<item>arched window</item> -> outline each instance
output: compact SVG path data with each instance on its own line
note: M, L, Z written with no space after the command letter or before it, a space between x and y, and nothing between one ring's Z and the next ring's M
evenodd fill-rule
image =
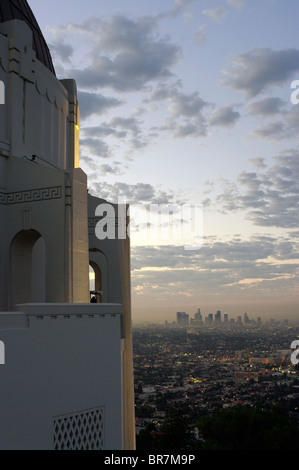
M90 291L94 291L95 289L95 272L92 266L90 264L89 266L89 287Z
M101 271L97 264L95 262L91 261L90 260L89 269L89 282L91 297L96 297L97 303L100 303L102 299L101 300L102 294L101 295L102 290L102 286ZM99 294L95 294L96 291Z
M11 307L18 304L29 303L42 303L46 301L46 256L45 243L40 233L34 230L20 231L12 241L10 248L10 275L11 283L10 301Z

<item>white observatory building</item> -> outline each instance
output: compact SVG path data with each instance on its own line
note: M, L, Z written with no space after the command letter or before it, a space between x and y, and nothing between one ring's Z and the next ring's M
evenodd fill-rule
M75 80L57 80L48 47L32 12L26 0L1 0L0 5L0 131L0 340L6 358L0 363L0 450L31 450L133 450L135 444L131 317L130 250L129 239L99 240L94 230L100 218L96 216L96 209L104 200L88 195L86 174L79 168L79 110ZM90 265L95 273L95 291L100 292L97 303L90 303L89 270ZM128 224L126 217L121 223Z

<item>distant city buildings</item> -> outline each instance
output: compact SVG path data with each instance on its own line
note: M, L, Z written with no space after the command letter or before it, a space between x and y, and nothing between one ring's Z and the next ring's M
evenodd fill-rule
M176 322L173 322L173 324L181 327L185 327L192 326L190 327L211 326L223 326L227 327L235 325L236 327L245 326L262 326L262 321L261 316L259 316L255 319L251 319L246 311L243 315L239 315L235 318L229 318L228 312L224 312L222 319L222 312L218 310L214 313L209 313L205 318L203 315L200 308L198 307L196 312L194 313L193 318L185 312L176 312ZM269 319L270 323L275 323L275 319ZM286 323L289 320L285 320Z
M134 367L136 411L136 430L137 434L148 425L154 424L158 431L174 408L184 410L184 416L191 423L196 423L198 416L207 415L212 416L217 410L241 405L259 409L278 405L287 409L290 417L299 423L298 402L298 373L291 361L290 339L299 336L299 323L288 326L284 320L264 321L263 328L259 328L260 321L250 320L250 327L243 327L233 322L234 328L230 327L232 319L228 321L228 315L223 314L223 320L220 327L205 327L205 319L200 323L204 326L192 329L192 323L200 320L201 311L197 310L190 320L190 325L185 330L180 327L169 329L162 326L150 326L134 328ZM212 314L213 321L216 316Z
M188 326L189 324L189 315L184 312L177 312L177 325L182 326Z
M218 310L216 314L215 315L215 323L221 323L221 311Z

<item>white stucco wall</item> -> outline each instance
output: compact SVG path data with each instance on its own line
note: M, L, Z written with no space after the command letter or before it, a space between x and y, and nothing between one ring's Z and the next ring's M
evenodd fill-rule
M54 417L100 408L104 410L104 449L122 449L121 396L122 392L121 375L121 350L120 327L121 306L116 304L36 304L19 306L20 312L0 313L0 339L5 345L5 365L0 365L0 450L18 449L53 449L54 441Z
M87 177L79 167L79 108L75 81L71 79L58 80L54 74L37 59L32 47L32 32L25 22L18 20L0 23L0 82L4 85L5 103L0 105L0 224L2 228L0 232L0 311L13 309L15 299L27 302L36 300L37 296L14 295L12 281L17 271L12 269L10 248L14 237L22 230L35 230L44 238L46 253L46 282L44 300L48 302L89 302L88 267L87 191ZM36 155L35 162L31 161L33 155Z
M5 88L5 105L0 105L0 155L19 157L37 155L45 164L49 164L61 169L69 169L78 166L79 144L79 109L76 94L76 85L74 80L65 80L61 81L36 58L32 46L32 32L24 21L14 20L0 24L0 79Z
M79 144L79 109L75 82L71 80L59 80L37 59L31 47L33 34L23 21L15 20L0 24L0 79L5 89L5 104L0 107L0 340L5 344L6 364L0 367L0 449L47 449L53 446L53 421L55 417L80 413L92 409L104 410L105 449L134 449L134 419L130 287L130 248L127 240L109 240L104 243L88 244L94 237L91 226L88 234L88 204L92 213L91 224L95 223L93 205L96 201L87 200L87 177L78 166ZM103 300L114 304L85 304L89 299L88 266L93 257L103 271ZM40 235L38 250L34 244L32 262L28 262L31 248L30 239L34 241L36 233ZM43 300L49 304L32 304L18 307L19 313L15 311L15 300L23 303ZM32 155L38 155L36 161L31 161ZM34 296L26 295L33 288ZM19 234L22 238L13 245ZM33 276L35 282L26 282Z

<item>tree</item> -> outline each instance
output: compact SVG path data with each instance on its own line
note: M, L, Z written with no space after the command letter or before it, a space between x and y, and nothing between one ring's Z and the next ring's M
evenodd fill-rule
M167 416L160 429L160 432L156 434L155 446L156 450L160 450L176 452L187 450L193 442L193 432L191 427L188 422L188 419L183 415L182 410L174 410L171 414Z
M155 451L155 433L156 429L154 424L151 423L136 436L136 446L137 450Z
M183 414L181 410L176 410L167 416L160 428L157 430L153 424L149 425L145 430L141 431L137 437L136 442L137 450L147 450L170 452L179 452L188 450L194 441L193 432L192 427L188 424L188 420Z
M298 447L299 433L298 426L291 420L283 410L276 407L269 410L259 410L247 407L237 406L229 409L221 409L212 416L204 416L199 419L198 424L199 434L203 437L203 442L200 446L201 449L216 450L294 450Z

